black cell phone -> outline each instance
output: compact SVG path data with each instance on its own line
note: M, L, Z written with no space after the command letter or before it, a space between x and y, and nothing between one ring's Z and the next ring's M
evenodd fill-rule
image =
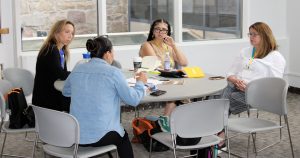
M158 96L162 95L166 93L166 91L162 90L157 90L155 91L150 93L150 95L154 96Z

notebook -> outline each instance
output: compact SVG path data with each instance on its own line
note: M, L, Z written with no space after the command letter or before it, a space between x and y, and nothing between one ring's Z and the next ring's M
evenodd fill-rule
M199 67L184 67L183 69L186 74L188 78L200 78L205 76L205 75L201 68Z

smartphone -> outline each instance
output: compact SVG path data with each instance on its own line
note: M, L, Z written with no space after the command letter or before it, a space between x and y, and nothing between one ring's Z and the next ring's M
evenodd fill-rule
M157 90L155 91L150 93L151 96L158 96L162 95L166 93L166 91L162 90Z

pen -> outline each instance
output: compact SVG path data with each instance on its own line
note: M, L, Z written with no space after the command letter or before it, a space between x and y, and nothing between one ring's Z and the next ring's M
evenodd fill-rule
M159 81L171 81L168 79L159 79Z

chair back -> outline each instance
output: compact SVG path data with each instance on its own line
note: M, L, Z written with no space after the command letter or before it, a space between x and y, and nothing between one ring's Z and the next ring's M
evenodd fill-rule
M75 117L67 113L40 107L32 105L35 114L35 118L36 132L37 132L40 139L44 142L51 145L62 147L70 147L75 144L79 144L80 134L79 124Z
M269 78L263 78L255 80L249 83L248 84L245 91L246 99L246 103L250 105L252 107L257 109L262 110L280 115L284 115L287 114L286 98L287 96L288 84L284 79L280 78L271 77Z
M4 79L8 80L13 86L14 87L20 87L23 89L25 97L31 95L33 91L34 79L34 75L28 70L20 68L6 68L8 69L4 69L3 73Z
M182 105L178 107L171 113L170 120L170 124L171 134L176 134L184 138L188 138L201 137L215 134L221 131L227 124L228 116L229 100L225 99L218 99L216 100L208 100L195 102Z
M7 106L6 105L7 101L6 101L4 96L13 88L12 84L9 81L5 80L0 80L0 102L1 108L0 106L1 110L0 108L1 112L1 120L4 120L6 116L6 110Z

